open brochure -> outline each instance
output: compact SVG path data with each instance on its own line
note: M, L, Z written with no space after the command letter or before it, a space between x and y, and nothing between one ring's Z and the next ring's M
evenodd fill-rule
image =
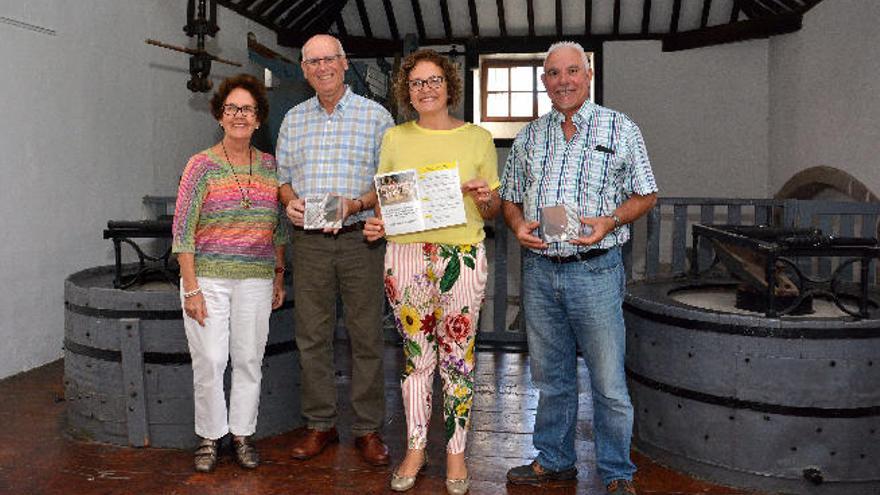
M459 171L457 162L444 162L390 173L376 175L374 181L387 235L397 235L462 224L466 221Z

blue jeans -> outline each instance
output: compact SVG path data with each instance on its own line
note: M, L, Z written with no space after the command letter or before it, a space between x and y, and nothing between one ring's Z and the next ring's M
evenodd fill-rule
M539 392L533 443L539 454L536 460L546 469L557 471L572 468L576 463L575 432L578 412L577 347L581 349L590 373L594 413L593 422L598 471L604 483L617 479L631 480L636 469L629 456L633 422L633 410L627 389L624 368L625 346L625 330L622 307L625 290L625 274L619 247L605 254L585 261L558 264L531 252L524 254L523 273L524 304L532 379Z

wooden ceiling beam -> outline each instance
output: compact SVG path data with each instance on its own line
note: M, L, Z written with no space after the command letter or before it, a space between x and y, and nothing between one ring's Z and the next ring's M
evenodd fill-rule
M446 38L452 38L452 33L450 17L448 4L447 0L440 0L441 15L444 27L444 31Z
M673 10L671 16L670 22L669 33L677 33L679 25L681 10L682 0L674 0L673 6Z
M274 15L271 14L266 16L267 19L274 19L289 8L296 0L292 1L286 0L264 0L252 9L255 14L262 17L274 5L287 5L275 14L276 9L272 9L271 11Z
M802 4L794 0L775 0L777 4L781 4L788 10L792 12L798 12L802 8Z
M555 5L555 18L556 32L556 36L562 37L563 33L563 4L562 0L556 0Z
M356 4L359 14L361 22L362 27L366 38L373 38L373 34L370 23L367 11L363 0L356 0Z
M621 6L621 0L615 0L613 12L613 34L615 35L619 34L620 30Z
M244 9L230 0L217 0L217 3L222 6L273 31L275 31L279 28L271 22L264 18L253 14L250 10Z
M651 0L643 0L643 6L641 32L644 34L648 34L650 31L651 2Z
M423 40L427 37L421 8L419 0L411 0L411 3L415 19L417 32L419 39Z
M241 0L237 5L243 9L250 9L250 7L257 1L255 0Z
M296 25L294 29L301 31L304 37L309 37L315 34L323 34L327 32L330 26L341 12L346 0L325 0L321 6L310 16L302 18Z
M677 51L736 42L752 39L759 39L798 31L802 26L802 16L798 14L785 14L785 15L766 17L758 19L754 19L673 34L665 35L662 43L663 51Z
M502 37L507 36L507 32L505 16L504 0L496 0L496 4L498 13L498 18L500 34Z
M592 14L592 0L585 0L585 5L584 34L589 35L591 34Z
M301 19L305 19L309 13L314 13L322 6L322 2L320 0L316 0L313 2L302 2L289 10L287 14L277 22L278 26L284 29L290 29Z
M470 19L471 29L472 36L479 37L479 26L477 9L475 0L468 0L468 7Z
M782 9L776 4L770 0L753 0L754 3L761 8L763 8L765 12L769 12L773 15L777 15L785 13L785 9Z
M712 0L704 0L701 13L701 20L700 24L701 28L705 28L708 24L709 14L710 16L711 6Z
M740 2L742 0L733 0L731 10L731 14L729 19L729 23L734 23L738 22L739 16L741 11Z
M388 20L389 28L391 35L392 39L396 41L400 40L400 37L397 24L393 6L390 0L383 0L384 9Z
M336 17L335 21L336 27L337 25L337 30L339 37L348 37L348 32L345 24L340 10Z
M535 37L534 7L534 3L533 0L527 0L527 12L528 32L529 37Z

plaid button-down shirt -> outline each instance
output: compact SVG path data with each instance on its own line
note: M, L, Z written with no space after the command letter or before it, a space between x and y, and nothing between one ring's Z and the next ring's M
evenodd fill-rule
M625 115L587 101L572 117L576 130L570 141L566 141L562 127L564 116L554 109L526 126L516 136L505 166L502 179L501 196L504 200L522 204L525 221L540 221L540 212L543 207L564 204L575 206L579 216L591 217L609 215L632 194L646 195L656 192L657 188L641 132L636 124ZM624 244L630 237L629 226L623 226L610 233L594 247L609 248ZM555 242L545 251L534 251L549 255L568 256L587 249L565 242Z
M394 125L393 119L387 110L377 103L353 93L349 87L331 114L327 114L315 96L288 111L280 128L276 152L279 184L290 184L299 197L332 193L353 199L373 189L373 178L378 167L380 146L385 131ZM362 211L346 219L346 225L361 221L372 215L372 211Z

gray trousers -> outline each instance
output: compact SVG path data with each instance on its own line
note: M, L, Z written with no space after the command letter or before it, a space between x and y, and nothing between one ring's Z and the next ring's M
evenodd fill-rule
M333 235L295 229L292 236L293 249L292 253L295 337L300 355L302 413L309 428L325 430L335 426L338 412L333 345L336 322L337 295L341 296L345 324L350 340L352 365L351 402L354 413L352 433L357 436L379 431L385 416L382 313L384 297L383 276L384 243L367 244L359 230Z

